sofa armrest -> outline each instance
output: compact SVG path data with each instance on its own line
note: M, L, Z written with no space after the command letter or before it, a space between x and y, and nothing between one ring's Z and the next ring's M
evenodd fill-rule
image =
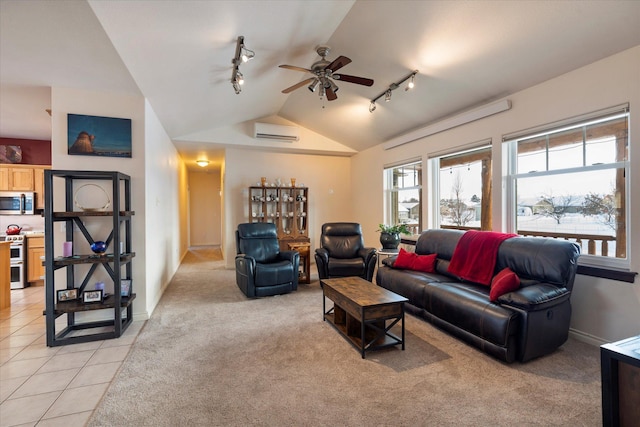
M537 283L537 284L520 288L517 290L503 295L498 298L498 302L502 304L517 307L526 311L535 311L547 309L563 302L569 299L571 293L566 287L559 287L546 283Z
M377 255L376 249L374 248L370 248L366 247L364 248L360 248L358 251L358 256L363 258L364 259L365 265L368 265L372 258Z
M382 259L381 263L384 265L389 267L392 268L394 267L395 261L397 258L397 256L392 256Z
M298 260L299 258L299 253L296 251L280 251L279 254L279 258L285 260L295 263L296 255L298 255Z

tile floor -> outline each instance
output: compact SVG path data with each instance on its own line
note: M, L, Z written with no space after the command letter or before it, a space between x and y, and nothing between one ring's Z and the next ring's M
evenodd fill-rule
M104 394L128 353L144 322L134 322L119 339L99 341L50 348L46 346L44 307L44 286L11 291L12 306L0 311L0 427L13 426L62 426L69 427L84 426Z

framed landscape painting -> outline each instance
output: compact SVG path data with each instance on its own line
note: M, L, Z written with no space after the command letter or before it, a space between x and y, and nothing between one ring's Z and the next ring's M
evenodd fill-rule
M103 117L72 114L68 114L68 155L81 155L132 158L132 144L131 119Z

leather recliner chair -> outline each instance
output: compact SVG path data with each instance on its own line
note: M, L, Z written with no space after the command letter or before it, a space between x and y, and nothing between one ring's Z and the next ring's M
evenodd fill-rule
M238 286L247 297L261 297L282 294L297 290L299 269L299 253L295 251L280 251L275 224L271 223L246 223L239 224L236 233L237 255L235 259L236 271L236 281Z
M320 240L320 247L315 250L315 258L320 280L337 277L358 276L371 282L377 259L377 254L374 248L365 247L363 238L361 225L357 223L339 222L337 223L327 223L323 225Z

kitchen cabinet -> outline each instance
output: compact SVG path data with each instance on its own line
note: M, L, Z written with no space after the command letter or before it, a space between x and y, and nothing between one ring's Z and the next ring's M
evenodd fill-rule
M0 166L0 191L5 191L9 190L9 171L8 167L4 166Z
M135 213L131 209L131 177L117 171L83 171L45 170L45 304L47 347L119 338L133 321L133 304L136 294L132 292L132 261L136 254L132 250L132 218ZM73 208L79 206L75 202L73 189L93 185L110 191L110 203L101 208ZM95 271L102 266L110 278L103 282L108 295L97 301L84 302L83 293L94 289L87 288ZM58 222L65 223L64 241L71 242L74 251L72 256L55 256L54 247L61 247L62 242L56 242L54 224ZM109 233L104 242L108 252L94 253L82 253L85 241L91 245L97 242L94 234L97 229ZM76 290L76 299L57 300L59 290ZM92 311L103 311L97 315L102 320L89 320L81 315ZM129 292L121 292L123 280L129 282ZM63 200L64 211L54 211L54 206L62 205ZM66 322L56 321L61 316L66 317ZM53 274L60 270L64 275ZM61 180L64 185L56 186Z
M45 254L44 243L44 236L31 236L27 235L27 281L31 283L42 281L45 274L45 270L43 265L42 258Z
M35 210L44 210L44 170L51 168L49 166L29 165L18 165L4 166L0 166L0 191L33 191L36 195Z
M0 175L0 190L13 191L34 191L34 175L32 166L22 165L13 165L11 166L3 166Z
M49 169L49 167L43 167L33 166L33 177L34 181L33 188L36 194L35 199L35 210L43 210L45 205L44 200L44 173L45 169Z

